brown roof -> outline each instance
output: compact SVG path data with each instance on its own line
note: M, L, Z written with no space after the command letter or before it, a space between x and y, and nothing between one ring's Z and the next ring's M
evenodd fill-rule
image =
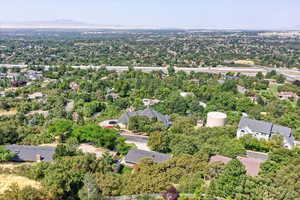
M215 155L211 157L209 162L220 162L224 164L226 164L232 160L231 158L219 155Z
M238 155L237 159L244 165L248 175L253 176L257 176L259 172L260 168L260 164L264 162L264 161L257 159L253 158L239 157ZM220 162L224 164L226 164L232 160L232 158L227 157L219 155L216 155L211 157L209 162Z
M236 158L240 160L240 161L245 167L248 175L253 176L257 176L259 172L260 168L260 165L263 161L256 159L252 158L238 157Z

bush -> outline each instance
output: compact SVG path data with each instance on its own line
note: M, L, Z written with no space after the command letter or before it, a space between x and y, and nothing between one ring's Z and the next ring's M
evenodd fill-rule
M11 152L4 147L0 146L0 162L3 162L11 160L14 156L15 154Z
M107 148L112 149L116 146L117 142L118 134L115 130L99 127L98 125L92 124L86 124L88 125L80 126L76 127L72 133L72 136L77 138L80 142L92 142L99 146Z
M0 200L37 200L41 200L46 199L46 197L45 193L37 189L30 186L27 186L22 189L21 189L17 186L19 185L13 184L9 187L9 189L5 191L1 196L0 194Z

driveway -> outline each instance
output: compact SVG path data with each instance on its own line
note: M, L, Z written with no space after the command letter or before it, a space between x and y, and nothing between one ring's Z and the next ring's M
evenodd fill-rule
M147 151L150 151L150 148L147 146L148 142L148 137L146 136L140 136L132 135L121 133L121 136L127 138L126 143L130 144L134 144L138 147L136 148Z

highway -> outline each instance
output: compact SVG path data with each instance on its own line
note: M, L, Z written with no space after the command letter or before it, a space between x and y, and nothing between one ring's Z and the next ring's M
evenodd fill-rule
M285 76L289 81L300 80L300 72L298 69L276 68L264 67L266 66L253 65L255 66L243 67L201 67L197 68L179 67L174 67L175 71L196 72L216 73L219 74L219 73L224 74L230 72L239 73L247 75L252 76L256 75L259 72L266 73L272 70L276 70L278 74L281 74ZM136 70L140 70L144 72L159 71L167 72L167 68L165 67L147 67L135 66L137 67L132 67ZM129 67L125 66L106 66L105 68L109 70L113 70L118 72L127 71ZM90 65L86 66L72 66L72 68L81 69L99 69L103 67L101 66L95 66ZM3 64L0 64L0 66L3 66L9 68L16 67L24 68L28 67L25 65ZM49 68L54 66L44 66L45 68Z

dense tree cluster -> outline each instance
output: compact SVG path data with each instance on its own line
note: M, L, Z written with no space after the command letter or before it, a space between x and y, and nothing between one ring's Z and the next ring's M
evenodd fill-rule
M229 66L246 66L243 64L235 64L232 60L252 60L257 64L275 67L299 67L299 38L274 36L264 37L260 36L260 32L250 31L252 32L220 32L222 31L212 32L171 30L151 31L147 30L133 31L116 31L104 30L99 34L90 34L80 31L67 32L49 31L27 31L16 31L1 31L0 49L2 54L0 58L0 63L21 63L41 65L59 65L63 64L82 65L133 66L131 65L146 66L161 66L172 65L180 67L204 66L209 67L213 67L225 64ZM280 83L282 77L278 77Z
M62 66L49 69L30 67L35 70L40 70L44 76L51 77L50 82L35 81L30 85L18 88L9 92L5 92L6 96L0 98L1 112L15 111L14 115L0 115L0 145L11 144L22 144L37 145L46 143L59 142L55 152L54 162L48 163L36 163L28 166L24 165L12 169L8 172L39 181L42 185L41 189L12 187L4 193L12 199L73 199L104 199L109 196L140 194L162 193L174 185L180 193L182 199L189 199L181 194L195 195L195 199L212 199L216 198L233 199L253 199L257 200L270 199L299 199L299 149L287 150L282 148L282 138L276 137L269 141L255 139L248 136L236 139L237 124L244 113L250 117L292 127L296 138L300 138L300 108L294 100L281 100L277 98L277 92L291 90L298 94L299 90L296 85L284 84L280 86L271 86L262 73L253 78L235 74L220 75L216 74L175 72L169 67L169 75L159 71L147 73L131 70L120 73L109 71L104 68L80 70ZM119 171L116 161L126 154L131 147L125 143L125 139L121 137L119 127L114 129L102 128L98 124L104 120L117 118L126 111L145 109L144 98L160 100L149 108L170 116L172 124L169 128L154 119L135 117L130 119L129 128L136 132L146 132L149 136L149 145L152 150L172 154L172 159L164 163L155 163L150 159L144 159L132 169L123 166ZM269 153L269 158L262 166L258 177L249 177L236 157L245 155L245 150L261 151ZM205 121L207 113L215 110L224 112L228 115L227 126L216 128L201 127L198 122ZM78 151L79 143L87 143L116 152L116 157L106 154L101 158ZM227 156L234 159L226 166L218 163L209 163L209 157L216 154ZM29 99L27 96L35 92L43 92L43 99ZM0 159L5 161L11 157L8 153L0 148ZM245 94L239 92L238 87L245 87ZM74 82L78 85L74 90L71 86ZM1 169L0 173L8 173Z

